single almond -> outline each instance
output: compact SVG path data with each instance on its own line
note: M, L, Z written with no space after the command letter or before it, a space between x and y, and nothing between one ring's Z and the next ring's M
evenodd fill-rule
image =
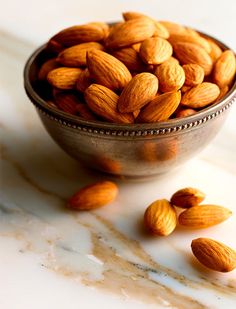
M211 73L213 64L212 60L209 54L200 46L193 43L181 42L173 45L174 51L179 61L183 64L197 64L201 66L204 69L205 75L209 75Z
M86 67L86 69L82 71L80 75L78 77L76 84L76 89L80 92L84 92L93 82L92 78L91 78L89 70Z
M145 66L143 62L141 60L138 53L135 49L131 47L127 47L127 48L120 49L113 52L112 55L118 59L123 63L124 63L127 68L131 71L140 72L145 71Z
M73 94L65 92L54 92L54 100L56 104L62 111L75 115L77 112L77 107L80 102L78 98Z
M101 85L95 84L91 84L86 90L84 94L85 95L85 99L89 107L94 113L111 122L120 123L133 123L134 119L133 114L129 113L120 113L117 108L119 96L111 90Z
M118 104L118 108L121 113L133 112L136 110L141 108L151 101L155 96L157 92L158 88L158 80L155 75L145 72L136 75L127 85L123 90L120 96Z
M188 86L192 87L202 83L204 79L204 71L202 67L197 64L187 64L182 66L185 73L185 85Z
M59 67L59 63L57 62L55 58L51 59L50 59L43 63L43 64L40 68L38 74L38 79L42 81L45 80L47 80L47 77L48 73L54 69L58 68Z
M201 203L205 198L205 194L201 191L200 190L195 188L188 187L179 190L172 195L171 200L172 205L183 208L189 208L197 205Z
M87 65L92 78L96 79L96 82L113 90L123 89L128 83L132 78L131 74L125 65L120 61L113 56L105 52L98 50L90 50L87 54Z
M63 65L63 66L72 67L76 67L85 66L86 64L86 55L88 51L93 49L104 50L104 49L103 45L97 42L87 42L89 43L84 43L73 46L69 48L64 49L58 56L57 61Z
M104 24L102 23L88 23L90 24L72 26L61 31L52 37L50 41L54 41L64 46L71 46L87 42L96 42L105 39L106 35L104 28Z
M177 112L176 114L176 118L188 117L189 116L196 114L197 112L196 110L188 108L184 109L182 109Z
M77 104L76 108L78 115L87 120L96 120L96 117L95 116L89 108L87 104L84 104L81 103Z
M181 105L190 107L191 108L201 108L206 106L212 103L216 100L220 93L220 89L219 88L216 84L207 82L203 82L203 83L196 86L192 88L184 94L181 101Z
M193 240L191 244L192 251L194 255L198 260L202 264L208 268L220 272L227 272L231 271L236 268L236 251L222 243L208 238L199 238Z
M47 78L48 82L53 86L57 88L65 90L69 89L73 89L75 86L78 78L82 71L80 68L73 68L62 67L54 69L48 73Z
M168 21L160 21L160 22L168 31L170 35L182 33L186 33L186 28L183 26L177 23L172 22Z
M213 205L198 205L190 208L182 212L179 217L179 224L188 227L198 229L210 227L218 224L221 223L227 219L232 215L232 212L228 209L221 206Z
M168 119L174 113L178 106L181 100L181 92L179 91L177 92L168 92L160 95L155 98L142 109L137 119L139 123L140 122L147 123L153 122L164 121Z
M145 40L142 42L139 53L142 60L147 64L152 64L157 65L155 64L160 64L170 58L173 52L173 50L171 44L166 40L158 37L154 37Z
M220 89L220 93L215 102L217 102L224 98L225 96L229 91L229 86L224 86L224 87Z
M150 37L154 34L155 30L155 26L153 22L147 18L140 18L136 19L133 19L119 25L112 30L108 37L106 41L106 46L111 49L116 49L132 45L133 44L141 42Z
M92 210L103 206L107 204L112 202L116 197L118 193L118 189L116 184L110 181L100 181L93 184L87 186L81 189L77 192L69 199L68 203L68 207L75 210Z
M161 91L164 92L178 91L183 85L185 81L185 73L183 69L179 64L174 61L169 61L169 63L167 59L167 61L156 67L155 74L156 75L159 81L159 86Z
M212 59L213 63L221 56L222 52L222 50L216 42L212 40L213 39L206 38L208 42L210 45L211 49L210 53L209 53Z
M221 55L216 62L214 66L213 73L213 79L216 84L221 88L230 85L233 80L235 76L236 68L236 62L234 53L230 50L225 50Z
M177 224L177 215L175 210L167 200L163 199L162 200L158 200L152 203L146 210L144 216L144 223L148 231L155 235L164 236L171 234L174 230Z
M208 41L204 38L198 35L187 34L183 34L179 33L181 34L172 34L168 39L169 42L173 45L177 43L184 42L189 43L193 43L200 46L201 47L208 53L212 52L211 51L211 47Z

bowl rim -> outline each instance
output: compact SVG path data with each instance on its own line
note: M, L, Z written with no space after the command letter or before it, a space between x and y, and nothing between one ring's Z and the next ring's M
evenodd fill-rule
M65 126L75 129L91 133L104 135L133 136L158 135L163 135L181 131L184 130L189 130L203 124L212 119L218 116L229 108L236 100L236 79L227 95L218 102L205 108L193 115L181 118L176 118L164 121L153 123L146 123L122 124L99 121L94 121L86 120L78 116L68 114L58 109L56 109L47 104L45 100L37 94L32 85L29 78L31 69L38 56L45 50L47 44L44 44L39 47L31 54L26 63L24 69L24 88L30 100L41 113L53 120ZM230 49L228 46L213 37L202 32L197 31L208 38L212 39L220 45L224 49Z

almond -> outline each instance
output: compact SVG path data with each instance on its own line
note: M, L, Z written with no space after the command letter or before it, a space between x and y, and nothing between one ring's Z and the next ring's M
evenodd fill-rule
M217 102L221 100L221 99L225 97L225 96L229 91L229 86L224 86L224 87L220 89L220 93L216 100Z
M197 64L187 64L182 66L185 73L185 85L188 86L192 87L202 83L204 79L204 71L202 67Z
M58 68L59 66L59 65L55 58L51 59L50 59L43 63L43 64L40 68L38 74L38 79L42 81L42 80L46 80L47 78L48 73L54 69Z
M88 23L90 24L72 26L61 31L54 36L52 38L49 42L54 41L65 46L71 46L87 42L95 42L103 40L106 36L103 23Z
M48 73L47 78L48 82L53 86L57 88L66 90L68 89L72 89L75 87L76 83L77 80L82 71L80 68L73 68L61 67L53 70Z
M220 48L216 42L211 39L206 38L208 39L207 40L210 45L211 49L210 53L209 53L211 57L213 62L214 62L221 56L222 52L221 48Z
M68 207L75 210L92 210L103 206L107 204L112 202L116 197L118 193L118 189L116 184L110 181L100 181L93 184L87 186L81 189L77 192L69 199L68 203Z
M128 83L132 78L131 74L125 65L120 61L113 56L102 51L98 50L90 50L87 54L87 65L90 73L93 78L100 84L109 88L113 90L123 89Z
M179 104L181 99L181 95L180 91L176 92L168 92L160 95L155 98L147 105L142 109L138 117L138 122L142 122L144 123L163 121L167 120L175 111L177 108Z
M179 190L172 195L171 199L171 203L175 206L183 208L189 208L197 205L201 203L205 198L205 194L199 190L195 188L188 187Z
M112 55L118 59L123 63L125 64L127 68L131 71L140 72L145 71L145 66L143 62L141 60L137 51L131 47L127 47L127 48L120 49L113 52Z
M134 118L132 114L125 113L121 114L117 109L118 102L119 96L111 90L101 85L93 84L86 89L86 90L84 94L85 95L85 99L90 109L96 114L109 121L117 123L132 123L134 122Z
M206 106L212 103L216 100L220 93L220 91L219 87L215 84L207 82L203 82L203 83L196 86L192 88L184 94L181 101L181 105L187 106L193 108L201 108Z
M198 35L193 35L189 33L183 34L179 33L181 34L172 34L168 39L169 42L173 45L174 45L177 43L184 42L189 43L193 43L200 46L201 47L208 53L212 52L211 51L211 47L208 41L204 38Z
M172 233L174 230L176 226L177 222L177 217L175 209L171 205L167 200L163 199L162 200L158 200L152 203L146 210L144 216L144 223L146 227L152 234L162 236L166 236Z
M198 260L201 263L208 268L220 272L227 272L231 271L236 268L236 254L235 250L234 250L222 243L208 238L199 238L193 240L191 244L192 251L194 255Z
M96 42L87 42L89 43L84 43L73 46L69 48L64 49L58 56L57 60L63 65L69 67L74 67L85 66L86 64L86 55L88 51L93 49L104 50L104 48L100 43Z
M234 53L230 50L225 50L221 55L216 62L214 66L213 75L213 79L216 84L221 88L230 84L233 80L235 76L236 68L236 62Z
M79 115L80 116L85 119L88 120L96 120L96 117L95 116L88 107L87 104L85 104L79 103L78 105L77 103L76 109Z
M93 82L91 77L90 74L89 70L86 67L86 69L82 71L80 75L78 77L76 84L76 89L81 92L84 92Z
M75 115L77 112L77 107L80 102L78 98L73 94L72 94L65 92L54 92L54 99L56 104L62 111Z
M179 110L176 114L176 118L186 117L196 114L197 112L196 110L187 108L188 109L183 109Z
M171 44L166 40L158 37L155 37L147 39L146 40L142 42L140 49L140 56L143 61L147 64L155 64L153 65L159 64L165 61L169 58L171 57L173 50Z
M133 44L132 47L136 52L139 52L140 51L141 43L135 43L137 44Z
M198 45L192 43L180 42L181 43L177 43L173 46L177 59L183 64L197 64L199 65L204 69L205 75L209 75L211 73L213 64L211 58L207 52L203 48Z
M114 28L110 33L106 41L106 45L107 47L112 49L116 49L128 46L145 40L153 35L155 31L155 26L153 22L149 19L147 18L140 18L136 19L133 19L119 25Z
M189 86L184 85L183 87L182 85L181 92L184 93L190 90L192 88Z
M224 221L229 218L232 214L232 212L226 208L222 207L223 206L211 205L200 205L198 206L194 206L182 212L179 217L179 224L188 227L198 229L210 227L218 224Z
M174 61L167 61L157 67L155 71L155 75L156 75L159 81L160 89L163 92L167 92L176 91L180 89L183 85L185 81L185 73L183 69L179 64Z
M181 33L186 33L186 28L183 26L179 24L173 22L167 21L160 21L160 22L168 31L170 35Z
M133 112L142 107L151 101L155 96L157 92L158 88L158 81L155 75L148 73L141 73L132 78L132 79L124 89L121 94L119 99L118 106L119 111L123 113L128 112Z

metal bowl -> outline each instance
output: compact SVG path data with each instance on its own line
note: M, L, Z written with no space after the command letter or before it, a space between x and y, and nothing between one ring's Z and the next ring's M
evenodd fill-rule
M230 107L236 99L236 81L227 96L219 102L204 109L194 115L183 118L173 119L163 122L144 124L117 124L98 121L88 121L76 116L70 115L54 108L47 104L38 88L37 77L37 73L40 65L48 56L45 51L45 45L36 50L30 57L25 65L24 74L24 84L27 95L35 106L40 117L45 127L54 140L70 155L82 163L87 166L109 174L135 178L151 176L158 174L167 172L179 166L200 152L215 136L219 131L226 119ZM214 39L223 49L229 49L226 45Z

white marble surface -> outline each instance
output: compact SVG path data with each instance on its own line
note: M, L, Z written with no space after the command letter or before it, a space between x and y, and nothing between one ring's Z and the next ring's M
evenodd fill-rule
M232 0L216 1L194 0L174 1L169 0L161 1L71 1L10 1L5 2L0 12L0 105L1 157L0 173L1 185L0 208L0 309L99 308L176 308L236 308L236 272L221 274L209 271L199 265L191 255L190 244L192 239L203 236L214 238L236 248L236 219L235 215L221 225L204 230L187 232L178 228L175 233L167 238L152 238L145 236L140 227L140 222L144 210L149 203L158 198L169 197L174 190L186 186L195 186L207 192L207 202L221 204L236 212L235 197L236 173L236 129L235 125L236 107L232 108L228 119L224 127L212 143L199 155L180 170L160 177L154 180L138 183L119 180L120 194L116 202L109 206L91 213L70 213L64 209L65 200L77 189L102 177L85 169L66 155L50 138L41 124L33 107L29 102L23 90L22 72L27 56L53 33L64 26L91 20L117 20L121 12L127 10L140 10L162 19L175 20L192 26L216 36L236 50L235 30L236 26L235 18L236 2Z

